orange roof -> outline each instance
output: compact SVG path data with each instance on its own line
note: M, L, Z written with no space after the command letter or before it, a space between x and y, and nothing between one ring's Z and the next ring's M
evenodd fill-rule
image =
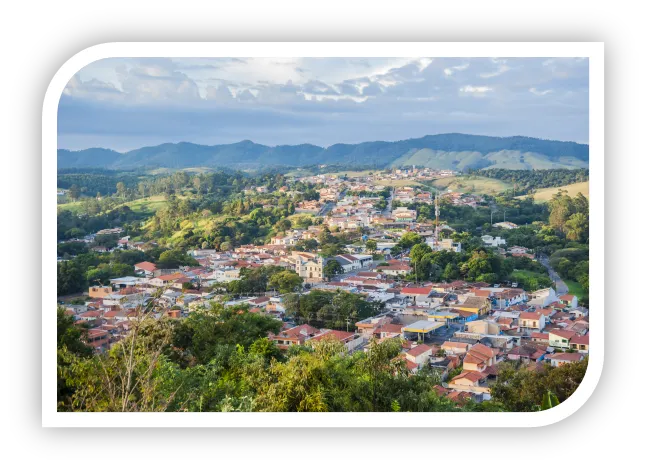
M432 287L406 287L401 290L402 295L403 294L418 295L428 295L432 292Z
M421 344L409 350L407 353L415 357L416 357L422 354L431 350L431 349L432 348L427 345L423 344Z

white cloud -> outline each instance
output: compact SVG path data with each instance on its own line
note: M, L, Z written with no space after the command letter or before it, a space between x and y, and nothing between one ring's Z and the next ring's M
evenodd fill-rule
M460 88L460 92L467 95L480 96L484 96L485 94L493 91L493 88L486 86L477 86L467 85Z
M553 90L551 89L540 91L537 89L533 87L528 90L533 94L539 96L543 96L553 92Z
M504 64L501 64L498 69L492 72L488 72L482 73L479 76L482 78L491 78L499 76L505 73L510 70L510 67Z
M237 125L236 135L253 140L269 134L276 143L292 143L306 126L303 120L310 119L312 141L332 143L343 141L342 134L355 141L384 138L390 129L400 129L398 137L421 135L429 129L429 123L421 119L413 123L413 116L433 115L434 129L490 134L499 125L517 129L515 133L533 135L535 128L522 132L521 124L527 115L539 120L541 113L561 113L566 99L569 111L577 116L587 113L588 60L558 58L545 64L546 58L412 58L246 58L108 59L91 64L80 71L66 87L62 101L79 109L84 101L97 113L123 109L124 114L112 120L110 125L123 126L127 135L145 131L167 136L185 119L189 129L195 127L196 115L204 122L217 122L218 136L213 136L213 125L204 131L208 138L218 138ZM74 117L65 129L68 135L80 135L81 117ZM116 135L120 131L93 126L93 135L112 132ZM278 125L288 115L290 130ZM365 123L377 121L371 135ZM137 111L138 120L128 117L129 127L125 127L125 116L134 116ZM576 135L569 139L585 140L587 135ZM492 96L497 100L495 110L489 104ZM405 126L398 119L402 116L409 116ZM550 121L543 125L553 129L556 125ZM555 132L560 134L566 131L560 126ZM196 140L191 133L185 139ZM467 121L471 127L460 127ZM486 116L482 121L474 116Z
M450 76L453 75L454 71L463 71L468 69L469 67L469 63L465 63L465 64L455 66L446 68L443 71L446 76Z

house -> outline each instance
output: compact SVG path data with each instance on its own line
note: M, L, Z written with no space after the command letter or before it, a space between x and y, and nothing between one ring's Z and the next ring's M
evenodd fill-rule
M426 304L430 303L430 296L432 292L433 288L432 286L427 286L425 287L406 287L401 289L401 294L407 298L412 300L416 304Z
M272 334L269 335L269 339L273 341L279 349L285 350L294 345L300 345L304 344L306 340L320 334L320 330L307 324L297 326L280 332L276 335Z
M474 313L479 316L488 313L491 309L491 300L487 297L470 296L461 304L454 305L454 308L462 311L466 311Z
M92 298L103 298L111 294L113 290L112 286L104 286L97 285L93 286L89 286L88 295Z
M383 324L377 327L374 331L373 335L380 339L388 338L392 338L400 336L402 332L403 325L398 324L386 323L388 324Z
M463 370L468 371L484 372L488 370L486 369L496 364L496 350L493 349L483 344L479 343L471 346L463 360Z
M493 305L496 309L506 309L512 306L523 303L527 300L527 296L524 290L515 288L509 289L505 288L503 289L490 289L491 293L490 298L492 299Z
M425 243L435 251L450 251L458 253L461 252L461 242L455 242L450 238L442 239L438 241L434 237L430 237L425 240Z
M530 335L530 341L533 342L544 345L549 345L549 333L545 333L533 332Z
M147 277L153 277L155 270L157 270L157 266L153 263L145 261L147 262L142 262L134 265L134 273L137 275L144 275Z
M511 222L505 222L507 221L503 222L499 222L492 225L494 227L496 227L506 229L515 229L519 226Z
M519 317L519 324L522 332L529 334L533 332L540 332L544 329L545 325L545 316L538 312L522 312Z
M490 235L485 235L481 237L483 244L487 247L498 247L506 244L506 240L502 238L498 237L495 237L495 238Z
M176 280L184 277L183 273L177 272L176 273L164 275L150 279L148 282L151 285L155 287L161 287L169 285L175 283Z
M345 348L350 352L354 351L362 345L365 341L361 335L353 332L349 332L334 330L328 330L316 335L307 340L307 344L311 345L312 347L316 347L316 343L322 340L337 340L344 344Z
M377 271L381 271L388 276L399 276L397 275L405 276L411 271L411 267L407 263L395 261L389 261L387 267L386 265L377 267Z
M252 306L253 307L261 308L265 307L269 304L270 300L270 297L265 296L261 297L260 297L249 300L246 302Z
M544 358L549 361L551 365L556 367L561 366L565 364L575 363L583 360L585 356L580 353L557 353L548 355Z
M406 359L418 365L422 365L428 361L430 357L432 352L432 348L425 344L420 344L405 352Z
M575 336L570 340L570 344L571 348L576 350L580 353L584 353L587 354L589 350L589 335L584 335L582 336Z
M507 357L510 360L518 360L525 363L532 362L541 361L545 356L547 352L546 347L536 344L525 344L516 347L509 351Z
M448 383L448 387L451 389L476 393L482 393L484 399L489 399L491 391L487 385L487 376L477 371L464 371L455 377Z
M528 305L533 306L540 308L544 308L550 304L558 302L559 300L554 289L550 287L532 292L528 296Z
M446 341L442 344L441 348L445 351L447 355L457 355L466 354L471 345L471 344L460 342Z
M570 308L577 308L578 306L578 300L577 296L570 294L560 295L559 299L564 303Z
M553 329L549 331L549 345L553 347L563 348L567 349L570 348L570 340L577 335L574 331L559 329Z
M99 351L106 350L109 346L110 338L110 334L107 330L99 328L93 328L88 330L86 339L87 345Z

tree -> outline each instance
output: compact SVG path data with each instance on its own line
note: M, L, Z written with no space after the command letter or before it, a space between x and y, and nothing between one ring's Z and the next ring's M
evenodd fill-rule
M66 295L81 292L85 287L86 283L83 271L78 263L74 261L65 261L57 263L57 292L58 296Z
M340 263L335 259L329 259L326 263L323 269L323 273L326 278L331 278L337 275L344 273L344 270Z
M581 241L585 242L588 238L589 226L589 219L587 214L582 213L576 213L567 220L564 225L564 229L567 239L573 241Z
M120 197L124 197L125 195L126 188L124 183L120 181L116 185L117 196Z
M423 243L423 239L418 233L412 232L407 232L399 239L398 245L403 249L411 249L414 245L418 244Z
M73 200L78 200L80 196L80 191L79 187L75 184L74 184L69 188L68 192L68 196Z
M268 287L277 289L282 294L290 293L294 292L297 288L301 286L304 280L295 272L290 270L285 270L275 274L270 277Z
M64 307L57 307L57 347L60 349L64 348L75 355L83 357L90 357L92 354L92 348L87 346L85 342L87 338L87 330L81 327L77 327L74 323L74 315L66 315Z
M326 225L321 231L319 234L318 239L319 244L322 245L333 243L334 243L335 239L332 235L328 227Z
M366 241L365 247L368 252L373 253L377 250L377 242L374 240L370 239Z
M201 193L202 181L199 175L197 176L195 176L192 181L193 186L196 190L197 194L199 194Z
M540 410L546 410L555 407L560 404L560 403L557 396L552 393L551 391L547 391L543 396L542 405L541 403Z

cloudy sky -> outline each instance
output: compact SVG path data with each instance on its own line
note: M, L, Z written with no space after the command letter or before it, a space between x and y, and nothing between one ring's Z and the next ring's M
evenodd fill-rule
M456 132L498 136L520 135L588 143L588 60L583 58L216 58L115 58L94 62L78 72L69 82L59 104L59 148L77 149L103 147L122 151L149 145L183 141L205 144L229 143L245 140L271 145L309 143L326 146L336 143L354 143L377 140L398 140L439 133Z

